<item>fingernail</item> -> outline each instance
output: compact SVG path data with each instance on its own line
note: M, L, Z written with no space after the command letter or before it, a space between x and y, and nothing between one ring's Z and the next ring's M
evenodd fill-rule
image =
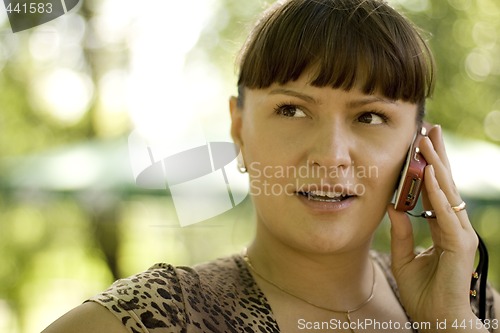
M442 128L440 124L436 124L435 127L440 135L442 134Z

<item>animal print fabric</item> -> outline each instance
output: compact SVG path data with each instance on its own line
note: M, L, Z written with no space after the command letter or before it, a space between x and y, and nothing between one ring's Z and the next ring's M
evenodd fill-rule
M117 281L107 290L88 300L102 305L114 314L131 333L222 332L220 333L280 332L279 328L264 294L260 290L247 267L242 255L234 255L229 257L219 259L192 267L175 267L164 263L156 264L146 271ZM390 272L389 257L373 252L372 257L382 267L393 290L398 295L397 286ZM489 315L493 314L492 300L489 300Z

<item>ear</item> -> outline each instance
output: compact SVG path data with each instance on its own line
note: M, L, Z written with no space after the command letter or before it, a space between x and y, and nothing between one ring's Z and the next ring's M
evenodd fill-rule
M236 96L232 96L229 101L230 114L231 118L231 135L234 142L241 150L243 147L243 142L241 134L242 126L243 118L242 120L243 115L243 111L238 105L238 101Z

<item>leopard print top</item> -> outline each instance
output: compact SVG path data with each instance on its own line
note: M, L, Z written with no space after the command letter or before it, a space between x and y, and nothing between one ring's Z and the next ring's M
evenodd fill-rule
M281 332L266 298L257 285L247 267L242 255L235 255L192 267L176 267L163 263L155 265L146 271L125 279L118 280L107 290L88 300L102 305L112 312L131 333L225 332ZM397 286L390 272L390 257L373 252L372 257L382 268L386 274L387 279L397 296L398 294ZM488 298L488 316L493 319L493 300Z

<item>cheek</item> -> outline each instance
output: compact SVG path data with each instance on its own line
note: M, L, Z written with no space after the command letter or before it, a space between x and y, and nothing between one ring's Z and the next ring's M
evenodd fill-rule
M244 144L244 153L245 161L250 161L254 160L261 161L256 157L265 156L267 151L270 147L270 136L262 129L263 123L254 115L255 111L251 110L248 110L243 119L241 131L242 140Z
M359 155L361 165L365 165L371 171L369 179L360 180L366 186L367 190L365 202L373 211L379 210L381 214L385 211L387 205L391 200L397 188L399 178L407 155L408 149L412 140L414 131L414 124L408 120L406 123L399 124L397 128L385 131L382 135L373 136L370 140L364 140L362 145L358 146L363 154Z
M295 144L290 140L287 140L278 129L272 128L266 124L258 123L250 123L250 120L247 126L244 127L242 132L245 143L243 152L245 161L249 163L256 162L261 163L261 168L268 166L272 166L276 167L281 166L285 167L292 164L292 160L300 149L299 145Z
M360 166L356 167L357 173L357 179L381 195L390 196L395 190L407 152L407 146L404 144L399 144L397 145L385 145L383 149L379 149L371 154L368 153L363 156L364 162L361 158Z
M248 114L248 117L243 124L242 131L242 137L244 141L243 154L249 177L250 185L250 193L254 198L254 203L264 202L266 204L280 200L285 197L293 194L297 185L296 179L290 176L294 169L295 165L292 160L294 154L290 154L290 149L286 147L287 142L276 128L272 128L265 120L258 117L252 117L252 114Z

